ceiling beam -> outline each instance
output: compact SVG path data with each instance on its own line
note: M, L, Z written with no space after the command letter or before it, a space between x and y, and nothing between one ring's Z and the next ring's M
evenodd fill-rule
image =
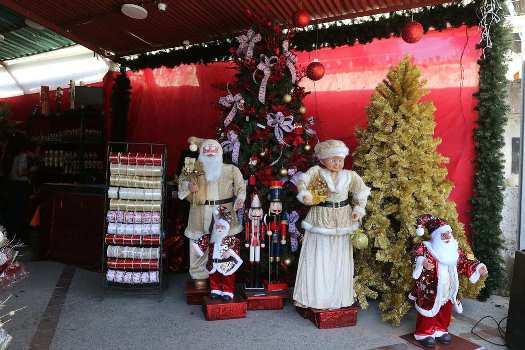
M15 0L0 0L0 4L8 8L22 16L31 20L47 28L48 29L74 41L79 44L101 55L110 59L114 59L114 57L106 53L105 49L110 50L109 48L101 48L80 37L76 35L66 28L62 28L50 21L36 14L29 9L22 6Z

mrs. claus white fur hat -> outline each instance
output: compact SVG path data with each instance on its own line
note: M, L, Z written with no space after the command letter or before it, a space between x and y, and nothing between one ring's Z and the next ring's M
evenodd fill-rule
M328 140L321 142L316 145L314 150L316 155L319 159L324 159L332 157L346 157L349 153L349 148L345 144L345 143L339 140Z

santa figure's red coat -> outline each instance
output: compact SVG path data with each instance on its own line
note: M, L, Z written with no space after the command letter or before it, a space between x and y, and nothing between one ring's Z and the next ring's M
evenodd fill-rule
M426 241L417 246L412 253L415 260L415 268L413 272L413 278L417 281L409 296L410 299L415 301L415 307L419 314L426 317L432 317L436 316L442 306L450 301L458 313L462 313L462 307L461 302L457 296L459 287L459 279L458 275L461 274L468 277L471 283L476 283L480 277L480 267L485 266L472 256L466 254L458 247L458 257L456 265L446 265L439 262L433 252L432 245ZM432 270L425 269L423 265L426 258L434 267Z

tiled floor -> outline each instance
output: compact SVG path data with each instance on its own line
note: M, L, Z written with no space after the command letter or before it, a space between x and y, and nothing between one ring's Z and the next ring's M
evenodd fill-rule
M375 303L367 310L360 312L357 326L348 328L319 330L309 321L298 315L292 305L287 304L283 310L273 311L249 311L246 319L206 322L199 306L186 305L183 292L186 275L169 275L169 286L163 294L163 298L114 293L103 293L102 275L49 262L26 263L31 274L29 278L2 294L11 293L14 297L9 301L8 310L25 305L30 307L17 314L5 327L14 338L11 349L56 350L110 349L114 350L153 349L217 349L259 349L269 350L288 349L343 349L412 350L416 348L399 337L411 331L415 320L415 312L408 314L399 328L382 322ZM490 349L503 349L475 338L470 332L474 323L484 315L490 315L499 320L507 314L508 299L495 297L486 303L470 300L464 300L464 314L455 317L450 331ZM479 333L499 343L496 326L487 322L480 326Z

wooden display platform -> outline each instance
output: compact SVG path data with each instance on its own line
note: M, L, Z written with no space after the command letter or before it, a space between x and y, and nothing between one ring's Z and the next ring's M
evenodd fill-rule
M242 318L245 318L247 313L247 302L245 299L236 296L233 300L228 302L221 299L212 299L208 296L203 297L203 310L205 318L208 321Z
M304 308L296 307L297 312L304 318L308 319L314 323L319 329L328 329L355 326L357 322L357 316L359 308L354 306L333 310L320 310L308 308Z
M208 288L204 289L199 289L195 288L193 281L189 280L188 280L186 284L186 291L185 289L186 300L187 304L192 305L202 305L203 303L203 298L209 295L210 290Z
M437 341L435 347L431 348L431 349L438 350L480 350L485 348L470 341L460 337L451 334L452 338L451 344L447 345L442 344ZM413 333L409 333L401 336L401 338L418 347L424 349L429 349L429 348L423 346L414 338Z
M252 293L246 291L245 290L243 294L248 304L248 310L279 310L283 309L284 303L284 299L289 296L281 294L279 295L274 295L270 294L262 295L258 293Z

